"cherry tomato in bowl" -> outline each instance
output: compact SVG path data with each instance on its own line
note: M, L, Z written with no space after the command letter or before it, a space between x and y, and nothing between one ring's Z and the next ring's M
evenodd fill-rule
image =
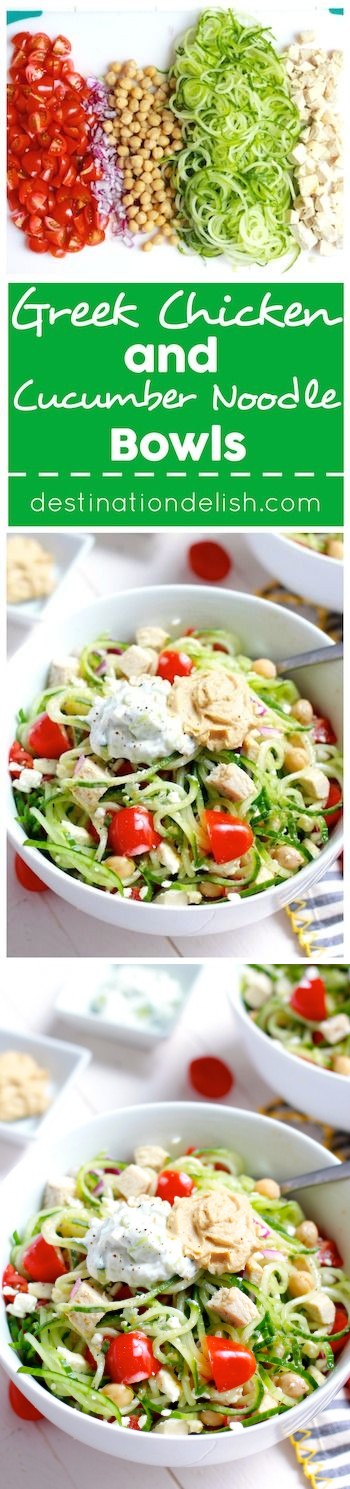
M207 1359L211 1377L214 1381L216 1388L219 1392L227 1392L242 1385L250 1379L256 1371L257 1363L253 1352L243 1343L230 1339L206 1335L203 1342L204 1355Z
M315 1022L320 1022L327 1017L326 990L325 984L322 978L318 976L312 976L306 973L305 977L299 985L295 987L289 1000L290 1006L300 1017L308 1021Z
M193 669L193 663L190 657L185 653L177 651L166 650L160 654L157 669L157 675L173 684L176 677L184 677L190 675Z
M65 727L52 720L47 713L43 713L35 719L28 732L27 741L30 749L35 756L51 759L59 759L62 754L71 748L70 741Z
M106 1355L106 1374L116 1383L132 1384L148 1379L152 1376L157 1374L160 1368L160 1362L154 1357L151 1341L142 1331L135 1330L118 1336L112 1340Z
M202 815L202 822L208 845L207 850L214 858L216 863L220 864L240 858L246 854L254 841L254 835L249 824L229 813L214 809L206 809Z
M148 852L159 845L161 839L155 828L152 813L144 807L132 807L122 808L117 812L113 813L108 830L108 846L117 854L134 856Z
M168 1202L172 1205L176 1197L188 1197L192 1192L194 1188L194 1184L190 1176L183 1172L169 1169L161 1172L158 1177L156 1192L157 1197Z
M46 1241L40 1232L33 1239L24 1253L22 1260L24 1269L32 1282L54 1283L58 1277L65 1275L67 1271L61 1252Z

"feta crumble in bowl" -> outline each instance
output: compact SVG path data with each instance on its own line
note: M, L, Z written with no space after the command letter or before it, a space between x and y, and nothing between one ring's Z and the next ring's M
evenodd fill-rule
M350 1307L350 1183L332 1184L332 1226L329 1213L329 1190L308 1190L286 1201L279 1197L278 1179L338 1162L331 1154L299 1132L254 1113L204 1104L162 1103L102 1115L26 1157L4 1182L0 1237L5 1306L1 1315L0 1362L42 1414L75 1438L114 1456L157 1466L229 1462L269 1446L305 1426L338 1390L350 1369L346 1322ZM320 1260L322 1240L332 1235L331 1261ZM273 1337L273 1359L266 1341ZM146 1245L139 1247L143 1224Z
M296 875L300 892L307 889L340 851L341 831L336 808L327 806L331 780L340 799L341 669L337 663L309 669L306 700L304 672L282 680L275 675L277 658L324 644L324 636L301 617L252 596L220 590L220 617L217 594L207 587L169 586L129 592L93 603L86 611L66 618L60 630L60 657L54 633L33 637L10 663L11 719L10 744L10 835L18 851L46 882L71 903L102 920L154 934L198 934L234 928L271 914L294 897ZM318 719L331 711L331 739L318 743L314 735ZM27 789L32 768L43 775L35 794Z
M230 980L229 996L248 1057L266 1083L292 1106L336 1128L350 1131L350 997L349 968L325 963L315 967L304 963L300 965L244 965Z

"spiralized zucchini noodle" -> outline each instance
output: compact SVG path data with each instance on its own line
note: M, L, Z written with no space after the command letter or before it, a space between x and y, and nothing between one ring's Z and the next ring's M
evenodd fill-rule
M325 1262L316 1224L306 1221L299 1203L281 1196L278 1185L269 1180L257 1181L244 1173L241 1157L226 1148L193 1149L170 1158L164 1150L162 1174L139 1163L130 1165L100 1153L82 1166L75 1177L63 1177L44 1194L42 1208L28 1222L22 1235L15 1234L3 1284L9 1328L20 1362L20 1373L36 1378L44 1389L73 1408L116 1425L148 1431L226 1431L245 1428L284 1412L323 1383L347 1337L350 1309L350 1285L335 1245L333 1265ZM145 1217L155 1203L162 1210L168 1227L172 1204L145 1196L120 1202L119 1184L125 1194L127 1178L136 1173L158 1190L160 1184L179 1183L176 1214L201 1199L205 1207L229 1202L247 1212L252 1238L246 1264L233 1272L221 1271L217 1263L206 1269L197 1264L190 1281L176 1275L158 1282L156 1259L152 1284L140 1287L135 1276L129 1287L118 1280L118 1241L113 1242L114 1282L110 1282L108 1254L105 1250L98 1278L89 1273L91 1230L101 1236L120 1214L134 1217L140 1204ZM136 1340L147 1362L143 1372L130 1368ZM154 1153L155 1149L142 1149L141 1162ZM181 1198L181 1184L191 1191L190 1198ZM125 1276L125 1253L119 1276ZM158 1257L160 1277L162 1253Z
M291 153L300 135L301 119L292 97L283 59L275 49L271 32L255 22L245 24L230 10L206 10L178 44L170 78L173 84L172 107L182 126L184 143L171 166L172 179L176 189L177 229L184 244L188 249L209 257L225 254L236 265L252 262L263 265L288 253L292 263L299 251L291 232L289 219L294 192Z
M281 964L274 966L247 966L242 977L241 990L244 1004L257 1025L268 1037L280 1043L285 1050L327 1071L350 1077L350 966L341 967L322 964L308 969L304 966Z
M48 856L59 869L106 893L165 904L199 904L203 900L250 896L289 879L319 856L340 813L342 769L340 749L329 721L318 720L309 702L304 699L301 722L298 690L293 680L277 676L274 662L255 662L240 652L238 638L225 630L196 630L162 642L162 650L144 649L104 635L88 645L63 668L51 668L47 685L28 711L21 710L10 762L17 812L27 845ZM170 712L175 692L179 708L189 709L187 687L197 688L196 738L183 733L184 716ZM98 732L100 711L116 710L119 733ZM129 653L139 666L153 668L126 681ZM169 723L182 731L171 737L188 742L168 754ZM175 676L172 684L164 678L169 656ZM139 835L140 811L147 837ZM239 742L231 749L232 727ZM117 744L123 727L124 749Z

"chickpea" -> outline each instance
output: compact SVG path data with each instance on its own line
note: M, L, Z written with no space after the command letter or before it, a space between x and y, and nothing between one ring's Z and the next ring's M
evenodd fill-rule
M346 1076L350 1076L350 1058L346 1056L337 1054L333 1057L332 1068L333 1072Z
M342 560L344 556L344 548L343 541L339 539L333 538L329 538L326 549L327 556L329 556L334 559Z
M200 1413L200 1419L206 1427L218 1428L226 1423L226 1417L217 1412L208 1409Z
M300 698L292 707L291 713L297 720L299 722L306 725L310 723L313 717L313 709L311 703L306 699Z
M296 1236L302 1244L313 1249L316 1245L318 1240L318 1229L315 1223L305 1219L296 1229Z
M303 1274L306 1274L312 1277L313 1273L312 1261L307 1257L306 1258L304 1253L302 1255L294 1257L293 1268Z
M298 850L291 846L281 844L273 851L272 856L282 868L293 871L301 866L304 861L303 856Z
M128 151L126 146L122 145L118 147L118 159L120 159L123 161L128 154Z
M103 125L104 131L107 135L112 133L113 131L113 125L111 120L106 120Z
M177 246L178 244L178 239L176 234L174 232L169 239L169 243L173 246Z
M288 1285L288 1290L292 1297L301 1297L314 1289L314 1282L308 1272L302 1272L292 1267L289 1278Z
M144 73L145 77L154 79L157 75L157 68L153 65L149 65L144 69Z
M221 898L224 892L221 886L213 884L209 881L203 881L198 886L204 898L210 900L215 900Z
M291 1371L287 1371L281 1373L275 1380L275 1384L280 1387L285 1394L296 1400L302 1398L309 1390L308 1383L295 1373Z
M277 674L277 669L274 663L270 659L264 658L258 658L253 664L253 671L266 678L275 678Z
M106 76L105 80L107 84L112 86L115 82L115 78L114 69L113 70L109 70Z
M153 244L153 240L154 239L150 238L143 243L142 248L143 252L152 250Z
M287 745L284 756L283 768L288 773L301 772L308 762L308 755L301 747L299 748Z
M153 242L155 246L160 246L163 242L163 235L161 234L156 234L154 237Z
M255 1185L255 1190L262 1195L272 1199L279 1198L281 1193L279 1184L273 1178L264 1178L257 1181Z

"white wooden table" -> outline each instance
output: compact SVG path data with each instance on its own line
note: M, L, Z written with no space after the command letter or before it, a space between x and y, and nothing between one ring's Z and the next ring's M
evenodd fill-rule
M80 1078L78 1086L69 1093L59 1121L69 1128L107 1108L156 1099L183 1099L191 1095L186 1079L187 1064L196 1055L204 1052L223 1055L236 1075L232 1099L235 1105L249 1107L253 1102L260 1106L270 1099L272 1094L249 1065L238 1038L226 991L230 969L209 964L193 989L171 1042L163 1042L147 1053L131 1047L114 1045L110 1038L81 1038L76 1028L73 1036L92 1050L93 1061ZM1 1482L9 1489L37 1489L38 1484L61 1489L63 1481L69 1489L93 1489L103 1474L103 1489L172 1489L174 1482L182 1489L222 1489L223 1467L172 1471L141 1468L104 1456L102 1465L97 1455L44 1421L34 1424L20 1423L9 1408L6 1378L0 1371L0 1412ZM1 1011L1 1023L13 1028L70 1037L72 1029L55 1018L54 1004L62 973L51 963L42 960L35 963L25 962L25 979L15 963L7 963L6 1013ZM230 1489L301 1489L305 1478L289 1441L265 1453L258 1464L254 1457L225 1469L225 1486ZM16 1149L8 1143L0 1143L0 1174L4 1175L16 1160ZM75 963L67 961L64 978L76 976ZM214 973L215 999L211 997ZM206 1010L204 1028L203 997Z
M89 918L50 891L41 896L23 890L14 875L13 856L9 854L8 923L8 952L10 956L88 956L195 957L201 954L202 946L198 938L181 938L173 941L163 938L131 934L118 927L114 928ZM189 582L193 576L187 565L187 551L191 541L191 534L101 533L64 588L64 613L89 603L95 597L128 587L170 582ZM253 936L255 958L261 961L298 960L299 948L286 913L282 911L255 926L222 935L207 936L205 946L206 957L236 956L243 958L250 956ZM231 533L222 535L222 541L234 557L234 565L227 582L237 589L253 591L268 582L268 576L251 555L245 537ZM11 654L21 643L28 632L11 623L9 629L9 650ZM58 623L61 603L59 593L50 606L51 614L57 609Z

